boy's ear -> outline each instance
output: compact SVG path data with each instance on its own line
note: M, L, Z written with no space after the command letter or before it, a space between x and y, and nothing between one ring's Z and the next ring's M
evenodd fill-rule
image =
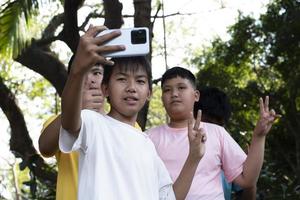
M105 84L101 84L102 94L103 92L104 97L108 97L108 86Z
M199 90L195 90L195 102L198 101L199 101L200 97L200 91Z
M147 101L150 101L152 97L152 92L153 91L149 90L147 96Z

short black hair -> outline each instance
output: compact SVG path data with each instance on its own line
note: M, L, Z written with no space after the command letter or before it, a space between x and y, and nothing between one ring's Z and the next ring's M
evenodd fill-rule
M189 80L193 87L196 88L196 79L192 72L187 69L178 66L171 68L166 71L162 76L161 82L161 86L162 88L166 80L172 79L177 77L181 77L181 78Z
M113 70L115 66L118 66L121 70L126 72L129 71L135 72L136 71L140 70L140 66L146 72L149 86L150 91L152 91L152 80L151 67L150 63L145 56L137 56L133 57L127 57L113 58L110 60L114 62L114 65L112 66L105 65L104 68L104 74L102 83L104 84L108 84L109 81Z
M194 104L194 116L196 117L198 110L201 109L202 111L202 117L203 121L204 121L217 124L221 126L224 126L228 121L231 115L231 107L230 102L228 97L224 92L219 89L215 87L205 87L207 88L199 89L200 93L200 100Z

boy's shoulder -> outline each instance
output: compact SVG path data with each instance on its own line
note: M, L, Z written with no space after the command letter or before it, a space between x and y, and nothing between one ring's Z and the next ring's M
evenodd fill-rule
M166 124L161 124L163 125L156 126L151 128L146 131L146 135L147 134L150 136L154 134L157 134L161 132L165 132L165 129L169 126Z
M219 138L222 138L230 136L230 135L224 127L213 123L203 122L201 122L202 129L203 127L204 129L208 135L213 135Z
M222 130L225 128L221 126L214 123L204 122L201 121L201 126L202 124L203 128L207 128L211 129Z

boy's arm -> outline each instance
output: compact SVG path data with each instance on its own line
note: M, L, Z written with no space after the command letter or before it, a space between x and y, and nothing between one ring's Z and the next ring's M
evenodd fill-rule
M55 155L56 151L57 153L58 147L59 134L61 123L61 118L59 114L56 118L47 125L46 126L42 131L42 132L39 138L39 149L42 155L46 157L50 157L54 155Z
M256 200L256 186L249 188L247 188L243 189L241 193L237 198L237 200Z
M109 46L101 46L106 42L120 35L120 31L114 31L104 35L98 37L94 37L99 33L107 28L103 26L101 27L90 27L86 33L81 37L79 42L72 66L72 68L63 91L62 98L62 112L61 119L62 127L70 133L77 137L80 129L81 123L80 112L81 114L82 97L82 93L84 81L84 77L88 70L97 63L104 65L113 65L112 61L106 60L106 58L100 55L101 53L118 51L124 49L124 47L119 45Z
M192 183L193 178L197 168L200 161L204 155L205 151L205 148L206 134L202 128L200 128L201 116L201 110L199 110L197 116L196 122L194 122L193 114L191 112L190 118L188 121L188 136L190 145L189 150L189 154L185 163L177 179L173 185L174 192L177 200L183 200L185 199L188 192Z
M55 155L55 154L59 149L58 148L59 135L61 124L61 116L59 115L54 118L50 118L46 123L45 121L44 127L39 138L39 149L42 155L46 157L50 157ZM83 96L82 109L88 109L93 110L97 112L103 112L103 99L100 86L96 89L92 89L86 88L84 89Z
M234 182L239 185L243 188L247 188L255 186L259 176L260 171L262 167L264 157L265 141L267 133L269 132L275 120L281 116L277 115L274 110L269 110L269 97L267 96L264 103L262 98L259 99L260 111L260 116L253 133L252 141L250 146L248 155L246 161L244 162L242 174L237 177Z

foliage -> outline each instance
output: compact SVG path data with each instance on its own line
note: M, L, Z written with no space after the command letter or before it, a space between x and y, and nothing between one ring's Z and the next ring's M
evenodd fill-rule
M249 16L243 16L240 14L236 24L230 27L229 32L231 39L223 42L220 38L213 41L212 46L204 51L193 59L191 63L198 66L200 71L197 75L198 82L199 87L208 86L215 86L220 88L226 92L230 97L233 108L233 116L227 128L228 128L235 138L243 146L250 141L252 131L258 116L258 98L266 95L270 96L270 106L284 116L274 125L272 130L267 139L265 158L265 164L258 185L258 189L261 199L297 199L300 195L299 191L300 179L300 151L299 147L300 143L300 120L299 103L300 91L299 87L300 83L300 25L299 21L300 13L300 2L292 0L276 0L268 5L267 12L261 16L258 21Z
M0 53L1 57L5 58L16 57L25 46L29 39L27 34L30 26L32 26L32 22L33 17L36 13L39 6L38 0L6 0L8 1L1 5L0 10L1 8L0 21Z
M146 130L155 126L161 125L162 124L166 122L167 116L162 103L161 98L161 90L160 85L155 85L153 88L153 92L150 103L149 107L149 111L148 115L147 122Z

